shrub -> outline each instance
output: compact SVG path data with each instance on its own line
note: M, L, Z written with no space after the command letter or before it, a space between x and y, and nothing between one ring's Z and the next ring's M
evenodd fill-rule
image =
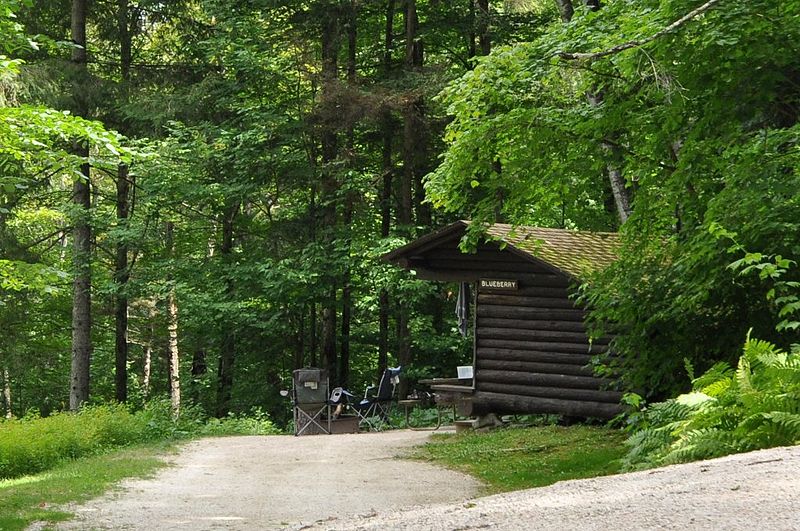
M223 419L207 419L199 408L185 407L178 418L174 418L169 401L159 400L148 403L143 410L133 413L124 405L109 405L87 406L77 414L58 413L45 418L34 415L25 418L0 421L0 480L41 472L49 469L63 461L100 453L116 448L147 442L179 440L199 436L244 434L242 435L263 435L279 433L266 414L258 410L247 416L230 416Z
M725 363L718 363L701 376L693 380L693 391L663 402L652 404L640 413L636 414L633 426L634 432L627 442L630 449L622 463L626 469L638 469L708 458L764 448L800 443L800 354L797 347L790 354L767 342L748 338L736 369Z
M198 430L198 435L210 436L229 435L274 435L282 432L275 426L266 413L257 408L247 415L238 415L232 414L221 419L211 418Z
M0 478L7 478L39 472L50 468L62 460L75 458L100 452L110 448L131 444L139 439L142 429L141 421L122 406L115 405L89 406L77 414L59 413L46 418L28 417L18 420L8 420L0 424Z

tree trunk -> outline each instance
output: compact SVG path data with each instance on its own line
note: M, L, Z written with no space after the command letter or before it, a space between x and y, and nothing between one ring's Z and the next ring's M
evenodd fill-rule
M12 399L12 391L11 387L10 374L8 368L4 366L2 370L3 392L3 399L5 411L5 418L9 419L13 418Z
M118 7L117 11L118 21L118 31L120 38L120 70L123 83L128 83L130 75L130 69L132 61L132 37L130 29L130 9L129 0L117 0Z
M475 41L476 39L475 24L476 20L475 5L475 0L468 0L468 7L467 22L468 34L467 38L468 42L467 54L470 59L477 55L477 50Z
M338 156L338 137L333 125L329 123L322 127L321 137L322 157L322 176L323 230L326 248L331 256L335 256L335 244L338 222L336 210L339 184L333 165ZM338 80L338 56L340 45L340 29L338 8L331 6L323 22L322 35L322 84L323 98L335 90L334 86ZM336 378L337 360L336 338L337 306L337 287L336 272L329 275L328 293L323 302L322 315L322 364L332 378Z
M169 375L170 389L170 395L173 415L177 417L180 413L181 401L180 368L180 364L178 344L178 309L174 285L170 289L167 300L168 330Z
M397 322L397 357L399 365L403 367L407 370L413 361L410 342L409 325L409 312L407 308L402 307L398 309ZM404 377L399 384L398 395L402 400L406 396L408 390L407 381Z
M624 177L619 167L621 163L620 161L619 148L615 147L611 142L601 142L601 147L606 154L609 161L607 165L607 174L615 204L617 213L621 223L624 224L632 213L630 189L626 186ZM598 106L602 104L604 96L601 92L587 93L587 98L592 106Z
M74 270L72 320L72 354L70 384L70 409L76 412L89 397L89 381L91 350L91 244L92 238L90 220L91 197L90 192L90 167L88 162L81 165L81 176L74 181L72 199L76 207L76 213L73 232L73 264ZM72 61L76 66L77 75L76 86L76 114L83 117L87 116L87 108L80 89L86 74L86 32L87 0L72 0L71 25L72 40L77 45L72 52ZM74 153L88 160L89 146L85 141L74 141Z
M206 350L203 348L196 348L192 357L191 376L192 374L191 389L192 400L195 404L199 404L201 398L200 391L202 378L207 374Z
M235 328L233 323L225 322L222 326L222 341L218 369L218 382L216 415L220 418L226 416L230 410L230 402L232 397L233 377L233 369L235 358ZM235 203L228 206L223 213L222 227L223 235L220 250L221 259L226 266L226 299L232 301L234 294L234 288L233 281L228 270L232 262L232 256L234 236L234 221L239 209L239 204Z
M407 66L421 67L423 62L423 42L418 37L419 20L418 19L416 0L406 0L405 19L405 35L406 41L405 58L405 62Z
M74 265L72 324L72 351L70 401L70 410L77 411L89 397L89 380L91 349L91 254L90 199L88 178L89 172L89 164L83 164L80 171L84 177L76 179L73 189L73 202L79 209L73 231L73 255ZM88 148L84 146L76 146L76 150L81 156L88 157Z
M489 0L475 0L475 4L477 13L477 32L481 54L481 55L486 56L490 54L491 50L490 21L490 5Z
M396 0L387 0L386 12L385 17L386 20L384 38L384 57L383 59L384 75L388 77L391 72L393 67L392 60L392 54L394 46L394 19L396 8Z
M149 314L149 337L144 349L142 384L143 393L145 398L149 398L151 389L152 357L153 347L155 340L155 321L157 313L156 310L155 302L153 301Z
M341 340L339 356L338 385L347 387L349 382L350 362L350 344L352 313L352 288L351 257L352 229L355 195L352 191L348 191L345 201L343 216L343 223L345 244L344 269L342 276L342 295ZM351 0L348 11L347 36L348 43L347 82L351 90L356 91L357 53L357 0ZM348 127L347 136L347 155L350 167L356 167L353 163L355 156L355 133L354 124L350 123Z
M129 276L127 236L122 236L117 244L114 275L115 283L115 393L117 402L126 402L128 397L127 380L128 342L128 298L125 292ZM120 63L122 83L127 86L129 79L131 60L131 34L129 28L129 0L118 0L118 29L120 41ZM118 167L116 189L116 210L118 227L126 229L129 215L129 175L128 166L121 163Z
M406 234L410 235L414 224L414 188L420 177L419 151L420 145L419 138L423 130L424 120L421 116L422 97L412 94L407 97L403 112L403 169L399 185L399 199L397 209L397 218L398 224ZM415 70L422 67L424 58L423 45L417 34L419 24L416 5L416 0L406 0L405 25L406 48L405 65L407 70ZM409 309L400 301L398 308L396 324L397 328L397 356L399 364L407 367L412 361L409 326ZM406 381L402 379L399 392L401 397L406 395L407 390Z
M397 221L404 233L410 236L413 225L413 192L416 173L416 128L418 124L413 102L408 102L403 113L403 171L400 175L399 190L399 198L397 208Z
M607 167L608 175L618 214L621 223L625 223L631 215L632 211L630 193L626 185L624 177L618 167L610 163ZM616 151L616 148L608 147L608 151L612 153ZM604 147L608 146L606 143Z
M413 224L413 186L415 174L415 147L416 133L415 128L417 124L414 119L415 115L413 108L417 98L410 94L406 99L404 110L403 145L403 172L401 176L399 193L400 197L397 212L398 223L408 232ZM416 0L406 0L404 18L406 43L405 64L406 70L411 70L418 66L416 51L416 43L418 27L418 19L416 7Z
M297 332L295 338L295 350L292 362L292 370L299 369L304 367L305 351L305 320L306 309L304 305L302 309L299 313L299 317L297 327Z
M128 397L127 382L128 342L128 298L126 292L126 288L129 278L128 250L127 236L123 234L117 244L114 277L116 286L115 305L115 381L116 401L121 402L126 402ZM124 164L118 166L116 206L118 227L127 229L127 222L129 214L129 204L128 200L129 192L128 169Z
M381 238L389 238L391 226L391 211L393 176L394 171L392 155L393 151L394 123L391 110L387 108L383 114L381 123L382 133L382 166L383 170L382 185L379 197L379 205L381 216ZM376 378L379 380L388 364L389 336L389 322L390 302L388 290L385 286L380 288L379 297L379 327L378 350L378 365ZM392 70L392 54L394 46L394 19L396 8L396 0L388 0L387 4L384 46L384 74L388 77Z
M178 344L178 310L174 283L174 279L170 277L170 284L167 299L167 319L168 341L168 366L170 397L173 415L176 417L180 414L181 400L180 373L180 364ZM171 222L166 222L166 246L170 259L174 260L175 256L174 231L174 224Z
M429 204L425 202L424 176L428 173L428 125L425 117L426 111L423 97L421 95L410 110L411 114L409 118L414 128L413 148L411 153L412 161L414 193L414 208L416 225L428 229L432 224L432 212Z
M317 306L315 302L311 302L309 312L309 366L314 367L318 367L318 336L317 313Z
M386 110L382 123L383 133L383 146L382 150L383 168L383 180L380 199L381 221L381 237L386 239L390 235L392 187L393 174L392 147L394 125L390 111ZM387 287L382 287L379 295L379 329L378 352L378 379L382 375L388 364L389 328L390 299Z
M625 223L632 212L632 200L630 192L626 185L625 180L617 163L619 156L618 149L608 142L604 142L600 145L608 155L611 161L607 166L607 174L617 213L621 223ZM575 12L572 0L555 0L561 14L562 22L570 22ZM586 96L592 106L598 106L602 104L604 97L600 91L590 91ZM601 5L599 0L583 0L585 5L594 11L600 9Z
M351 275L348 267L343 280L342 295L342 307L341 340L339 366L338 381L338 385L345 387L349 385L350 361L350 342L352 311L352 296Z
M322 344L321 363L323 368L327 370L331 378L335 378L337 366L336 337L336 324L337 320L336 303L337 286L335 281L330 285L328 296L322 311Z
M574 9L573 5L572 0L554 0L557 6L561 16L561 20L564 22L570 22L574 14Z

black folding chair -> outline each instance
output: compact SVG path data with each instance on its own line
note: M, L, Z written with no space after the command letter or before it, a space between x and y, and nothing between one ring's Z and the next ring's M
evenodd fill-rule
M357 403L351 405L358 416L360 426L366 425L369 429L380 431L383 424L388 422L391 405L394 400L396 387L399 382L399 378L402 368L400 366L393 368L386 368L377 387L373 386L368 387L365 391L363 399Z
M331 430L329 396L329 380L327 371L316 368L305 368L293 371L293 415L295 431L295 435L324 433L329 434Z

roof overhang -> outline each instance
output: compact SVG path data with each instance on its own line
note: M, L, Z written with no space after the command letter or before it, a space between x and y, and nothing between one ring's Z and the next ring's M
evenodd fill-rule
M544 267L558 274L562 274L577 280L586 277L588 273L603 269L615 260L619 246L619 239L617 233L578 231L498 224L492 224L485 229L484 243L495 243L503 250L515 255L521 259ZM423 263L423 254L433 249L463 238L472 222L460 220L433 232L383 255L382 259L405 269L417 270ZM444 274L426 275L424 271L419 271L420 278L428 278L434 280L472 280ZM468 258L471 253L463 253L464 258Z

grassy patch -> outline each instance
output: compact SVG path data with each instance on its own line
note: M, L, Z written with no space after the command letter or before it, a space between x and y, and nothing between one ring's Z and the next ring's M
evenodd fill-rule
M139 411L131 411L125 405L115 404L84 407L79 413L57 413L45 418L36 417L8 420L0 419L0 480L13 478L45 472L61 463L88 456L104 454L113 449L141 444L180 440L213 435L260 435L275 434L279 432L266 415L257 410L246 416L229 416L222 419L208 419L198 408L184 407L179 418L173 417L169 401L152 401Z
M625 454L625 434L619 431L601 427L581 426L543 426L530 428L508 428L495 430L487 433L438 434L434 436L433 441L419 448L414 457L430 461L468 473L485 482L490 493L502 492L547 485L563 480L585 478L617 473L620 469L619 459Z
M55 508L71 502L80 503L100 495L121 479L129 477L145 477L166 464L160 457L171 447L164 445L146 447L129 448L102 455L94 456L65 463L40 474L0 481L0 531L24 530L29 524L35 521L57 522L69 519L72 515Z

